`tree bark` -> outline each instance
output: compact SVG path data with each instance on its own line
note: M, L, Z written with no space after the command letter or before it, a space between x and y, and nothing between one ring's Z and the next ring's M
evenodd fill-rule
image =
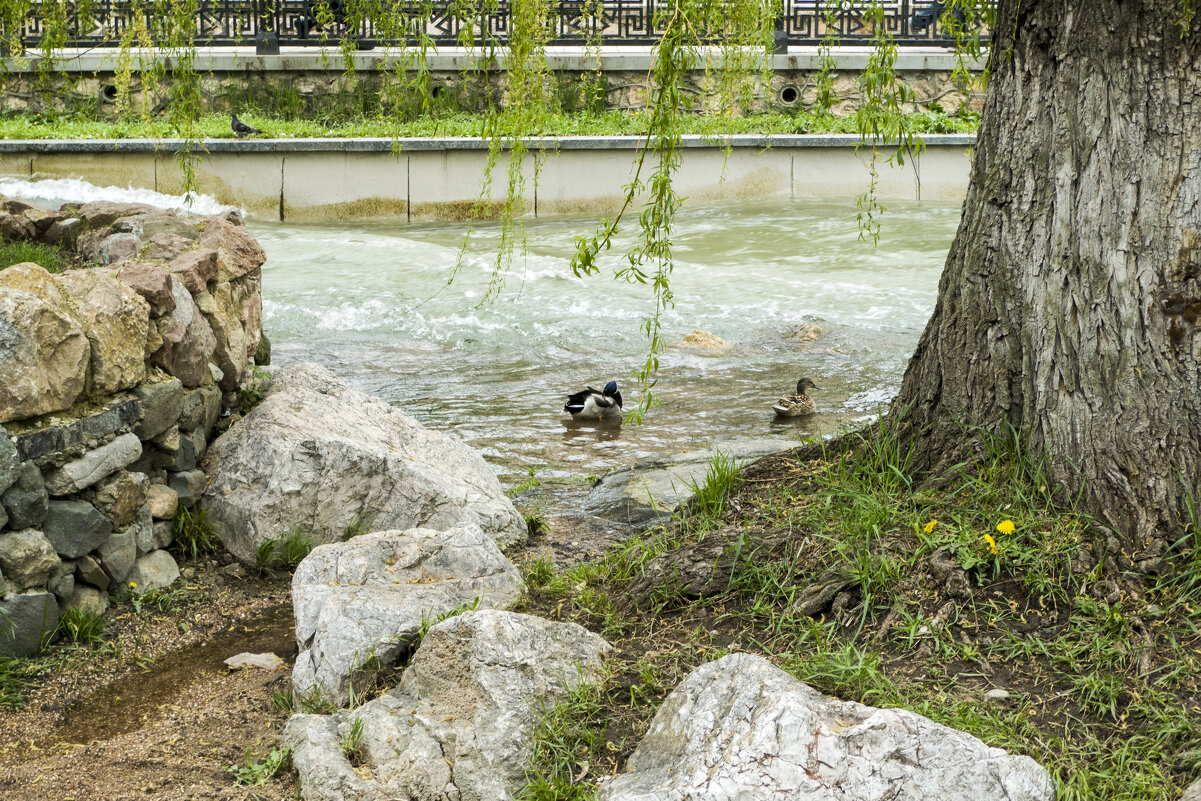
M963 216L942 275L936 307L912 358L890 415L902 435L913 437L919 467L937 472L964 457L965 426L1004 436L1016 430L1030 458L1047 460L1052 478L1122 536L1130 558L1156 558L1192 521L1191 498L1201 495L1201 334L1201 15L1181 29L1186 0L1000 0L994 33L992 70Z

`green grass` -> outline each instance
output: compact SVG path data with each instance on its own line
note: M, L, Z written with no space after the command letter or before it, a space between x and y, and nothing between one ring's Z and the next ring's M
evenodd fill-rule
M929 484L913 470L912 452L886 427L877 426L853 449L807 462L781 463L774 478L729 486L704 504L716 512L704 527L683 516L669 526L648 531L593 563L558 572L545 560L524 565L527 593L521 611L581 623L618 644L607 673L585 705L575 697L550 712L534 739L535 766L522 799L591 799L595 775L620 770L663 698L694 667L733 651L757 652L826 694L875 705L904 707L1002 748L1031 756L1052 773L1059 801L1150 801L1177 797L1201 768L1201 560L1183 553L1163 579L1107 573L1094 557L1094 523L1056 493L1045 463L1025 456L1019 437L964 432L975 440L977 457ZM685 598L668 585L634 597L629 590L651 560L711 537L719 530L738 551L732 576L710 598ZM807 589L831 583L837 590L811 617L800 610ZM1001 703L984 698L987 690L1000 685L1011 694ZM581 764L591 761L590 779L577 780Z
M290 533L282 537L265 539L256 549L256 566L260 572L265 573L277 566L282 565L290 570L295 569L316 545L315 540L300 526L296 526Z
M0 709L16 709L22 707L25 703L25 690L32 686L32 678L35 672L27 660L5 657L0 657Z
M328 123L315 119L286 119L251 113L240 115L271 137L283 138L483 136L487 118L470 113L452 113L400 123L374 116ZM175 136L165 116L148 120L135 116L117 119L92 119L76 115L50 119L29 115L20 115L0 120L0 139L92 139L171 138ZM855 133L852 118L774 112L731 117L724 115L690 115L681 119L682 133L718 136L731 133L764 134L809 133ZM617 111L598 113L551 114L542 127L547 136L640 135L646 122L641 114ZM974 131L978 122L973 117L962 118L935 111L910 114L905 119L918 133L953 133ZM204 114L197 128L203 138L233 138L227 114Z
M67 609L59 619L58 629L61 636L74 644L89 644L100 640L103 635L106 626L103 616L87 610L79 609Z
M51 273L58 273L68 267L68 261L57 247L37 242L21 241L0 241L0 270L23 262L35 262Z
M346 757L352 765L357 766L363 763L364 757L361 748L364 731L364 724L361 718L355 717L353 721L347 728L345 734L341 735L340 747Z
M227 767L227 772L233 774L236 783L245 786L262 786L279 773L290 757L290 749L272 748L268 754L261 760L255 760L251 751L247 750L244 756L244 761L242 765L235 765Z
M198 507L191 509L181 504L173 523L174 533L174 544L181 554L192 559L196 559L216 552L219 540L212 526L206 519L206 510Z

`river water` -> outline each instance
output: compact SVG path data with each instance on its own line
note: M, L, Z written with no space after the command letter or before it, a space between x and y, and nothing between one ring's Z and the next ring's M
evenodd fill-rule
M782 448L878 415L897 391L902 372L935 302L938 277L959 219L959 205L890 202L877 248L859 240L854 205L774 200L709 206L683 205L673 240L675 306L662 317L669 347L662 357L657 392L663 403L638 424L618 428L572 424L561 409L568 392L617 379L629 408L639 400L632 378L643 364L648 346L640 326L653 307L649 290L612 278L616 255L598 277L574 278L568 268L575 236L591 234L596 222L588 219L530 220L525 231L526 252L516 256L499 299L481 304L491 280L498 232L492 224L478 224L456 279L447 285L465 236L463 224L348 223L328 225L247 222L268 253L263 282L264 320L277 366L307 360L323 363L349 383L397 405L431 428L451 432L480 450L509 486L533 471L542 478L579 478L645 459L733 440L777 440ZM54 206L66 201L111 200L181 208L182 198L63 180L32 182L0 178L0 194L25 197ZM798 420L776 421L769 406L805 375L818 385L816 415ZM683 339L694 329L714 335L727 344L715 348L690 344ZM225 207L201 196L192 211L213 215Z
M959 206L893 202L885 216L879 247L859 241L854 206L775 201L683 208L673 240L677 263L672 279L676 305L663 318L669 349L662 355L657 392L663 402L639 424L615 428L572 424L561 410L567 392L617 379L629 408L639 400L632 378L647 356L641 321L653 309L649 288L613 279L613 264L593 278L573 278L568 267L575 235L590 233L595 222L579 219L530 222L526 230L526 254L517 254L499 299L481 304L492 276L498 229L479 225L455 281L446 286L463 241L463 225L366 223L329 225L249 224L269 254L264 273L264 325L272 340L276 365L313 359L353 384L402 408L431 428L452 432L480 450L509 485L534 471L545 477L596 475L636 460L732 440L775 439L784 447L878 415L898 389L901 374L935 302L938 277L959 218ZM807 419L777 422L769 408L779 395L791 392L802 375L815 380L818 413ZM689 344L683 338L698 329L726 342L716 348Z

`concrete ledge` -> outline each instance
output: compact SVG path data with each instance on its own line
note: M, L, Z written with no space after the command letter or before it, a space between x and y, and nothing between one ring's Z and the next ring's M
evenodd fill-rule
M378 139L304 139L206 140L196 144L203 154L195 169L198 190L259 218L302 222L378 218L407 221L464 220L481 210L486 217L504 200L508 156L501 156L488 197L479 197L488 158L488 142L479 138ZM693 202L778 198L852 200L868 189L870 152L855 135L739 135L726 139L686 136L674 186ZM633 175L634 156L642 137L550 137L529 153L522 170L526 178L525 210L534 216L609 215L619 207ZM174 155L188 143L178 140L0 140L0 174L31 178L78 178L100 185L143 188L169 194L181 193L183 176ZM897 167L877 158L877 195L882 200L961 201L967 190L972 135L933 135L925 137L926 148ZM542 159L535 184L535 158Z

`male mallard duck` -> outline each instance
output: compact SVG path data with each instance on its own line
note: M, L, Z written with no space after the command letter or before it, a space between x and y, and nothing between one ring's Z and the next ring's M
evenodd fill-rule
M580 421L597 420L612 422L620 422L623 417L621 394L618 390L616 381L609 381L602 392L596 390L589 386L584 390L569 395L564 410L572 414L572 419Z
M821 389L808 378L803 378L797 383L796 394L780 398L772 408L778 417L791 417L812 414L816 409L815 401L805 393L807 389Z

